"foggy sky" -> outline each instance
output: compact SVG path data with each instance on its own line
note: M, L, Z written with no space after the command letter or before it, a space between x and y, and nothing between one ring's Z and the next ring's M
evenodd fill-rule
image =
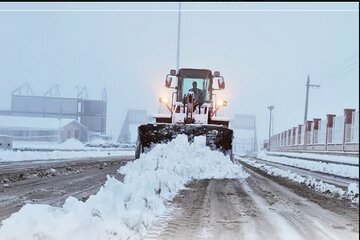
M310 74L311 82L322 86L318 89L310 89L308 120L317 117L324 118L329 112L342 116L344 108L359 108L359 3L183 3L181 18L181 44L180 67L207 68L220 71L225 78L226 89L219 95L229 103L223 114L231 118L236 114L254 114L256 119L258 139L262 141L268 137L269 111L266 106L274 105L274 133L289 129L303 122L304 114L306 77ZM117 138L128 109L146 109L149 114L157 113L159 107L158 96L169 95L170 91L164 88L164 79L169 70L176 68L177 28L178 20L178 3L0 3L0 109L10 109L11 91L25 82L29 82L35 95L41 95L56 83L60 85L61 97L76 97L76 86L87 87L90 99L101 99L101 90L106 87L108 95L108 111L107 132ZM133 10L137 11L58 12L50 11L4 11L3 10L43 9L52 10L56 9ZM205 10L251 10L247 11L204 11ZM267 10L292 10L290 11L258 11Z

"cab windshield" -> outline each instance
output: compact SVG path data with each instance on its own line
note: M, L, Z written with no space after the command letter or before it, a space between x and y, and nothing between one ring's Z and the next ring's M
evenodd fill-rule
M182 96L186 95L187 94L191 91L195 92L194 91L193 84L195 81L196 88L200 90L203 94L204 98L204 102L209 102L210 100L210 95L208 90L209 88L209 79L190 78L183 78L182 81L182 88L181 86L182 92Z

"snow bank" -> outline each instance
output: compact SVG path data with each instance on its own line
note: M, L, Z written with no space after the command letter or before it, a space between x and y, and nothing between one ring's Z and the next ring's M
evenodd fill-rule
M250 165L260 169L273 176L279 176L301 184L303 184L319 192L329 194L336 197L345 198L349 199L355 203L359 203L359 184L351 183L348 187L347 192L331 184L324 183L323 181L319 181L314 178L310 176L304 177L289 170L284 170L271 166L245 158L240 159Z
M205 144L205 137L196 137L193 144L189 144L185 135L180 135L168 144L158 145L148 153L141 156L141 158L119 169L119 173L125 174L124 182L120 182L114 178L109 177L105 184L96 195L91 196L86 202L82 202L72 197L68 198L62 208L39 204L35 205L27 204L19 212L15 213L9 218L3 221L3 225L0 229L0 239L50 239L55 240L74 239L140 239L154 220L165 213L166 207L165 203L173 198L181 188L184 188L184 184L193 179L218 178L244 178L249 175L238 165L234 165L229 158L219 152L210 150Z
M42 160L47 161L45 160L66 159L79 159L93 157L117 156L129 156L134 154L134 151L121 151L117 150L107 151L102 150L90 151L50 151L46 152L40 151L20 151L4 150L0 150L0 162L13 161L19 161L38 160Z
M68 139L64 142L60 144L59 145L60 148L69 149L80 149L85 147L83 143L76 139L72 138Z
M62 143L45 141L14 141L13 143L13 147L19 149L31 149L52 150L61 149L76 150L87 150L87 146L86 148L83 143L82 143L76 139L71 138Z
M336 155L324 154L306 153L286 152L268 152L272 154L277 154L279 155L296 157L303 158L313 159L317 160L332 161L342 163L356 164L359 165L359 157L346 156ZM258 153L262 156L266 156L266 152L262 151L264 152Z
M268 161L282 164L295 167L302 168L312 171L327 173L335 175L344 177L348 177L356 179L359 179L359 167L357 166L341 165L339 164L327 163L319 161L320 162L311 161L300 159L289 158L285 157L268 156L262 152L256 156L260 159ZM339 159L344 157L340 156L337 156Z

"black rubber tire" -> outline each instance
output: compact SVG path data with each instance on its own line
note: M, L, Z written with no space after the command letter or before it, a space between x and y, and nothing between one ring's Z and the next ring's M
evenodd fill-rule
M140 141L137 141L136 145L135 158L135 159L139 159L141 154L142 148Z

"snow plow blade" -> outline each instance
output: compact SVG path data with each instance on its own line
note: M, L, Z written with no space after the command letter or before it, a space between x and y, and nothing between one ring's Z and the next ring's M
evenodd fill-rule
M206 136L206 145L210 147L213 150L217 150L222 152L226 155L230 156L231 160L233 160L232 148L233 132L232 130L221 126L213 125L183 125L161 124L146 124L138 127L137 148L136 147L135 157L139 158L141 153L148 152L157 144L170 142L171 140L175 139L178 134L187 134L189 142L192 142L195 136Z

